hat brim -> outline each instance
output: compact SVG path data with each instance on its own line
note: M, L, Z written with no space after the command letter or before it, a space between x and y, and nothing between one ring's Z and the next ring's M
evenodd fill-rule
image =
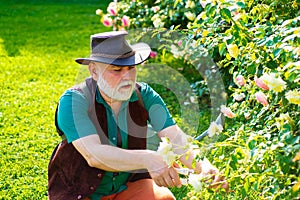
M131 46L133 50L135 53L134 55L127 58L112 58L98 57L94 56L87 58L79 58L75 60L76 62L80 64L87 65L91 62L99 62L103 63L108 64L119 66L131 66L140 64L149 58L151 50L150 46L148 44L144 43L138 43Z

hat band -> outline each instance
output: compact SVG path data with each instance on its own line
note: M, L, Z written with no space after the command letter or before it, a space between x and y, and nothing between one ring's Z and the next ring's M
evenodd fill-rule
M97 53L93 53L92 52L91 57L99 57L110 58L114 59L115 57L115 59L122 58L127 58L131 56L135 55L135 51L132 51L125 54L121 55L113 55L105 54Z

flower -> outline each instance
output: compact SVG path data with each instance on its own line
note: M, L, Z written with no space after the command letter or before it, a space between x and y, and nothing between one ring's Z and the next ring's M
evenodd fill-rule
M125 27L129 27L130 25L130 18L128 16L124 15L121 20L122 21L122 25Z
M195 6L195 5L194 1L190 0L188 0L186 3L185 9L186 8L194 8Z
M195 192L200 192L202 190L203 186L203 185L202 181L201 181L203 177L202 174L190 174L188 178L188 183L193 187Z
M246 120L250 119L251 113L247 112L245 112L244 115L245 119L248 119Z
M223 126L219 124L218 124L215 122L211 122L211 123L208 129L208 136L211 137L212 137L216 134L218 134L223 131Z
M230 108L225 106L226 105L222 105L221 107L221 111L226 117L230 118L234 118L236 115L232 112Z
M236 101L240 101L244 99L246 97L244 93L236 94L236 92L233 96Z
M104 15L102 21L103 25L107 27L109 27L113 26L113 21L108 15Z
M107 11L110 15L115 16L117 15L117 3L115 2L111 2L107 8Z
M288 100L289 102L295 104L300 105L300 91L294 90L292 91L290 91L285 94L285 96Z
M160 15L156 14L150 19L153 21L153 24L155 28L163 27L164 25L164 23L160 17Z
M179 40L177 44L178 44L179 47L181 47L183 42L181 41L183 40Z
M159 6L155 6L150 9L155 13L160 10L160 7Z
M227 45L227 48L230 56L234 58L237 58L239 54L239 49L237 45L235 44L231 44Z
M153 51L150 52L150 57L153 58L157 56L157 52Z
M263 105L266 106L268 105L268 101L266 95L262 92L256 92L255 95L257 101Z
M293 159L293 162L298 161L296 160L300 161L300 150Z
M195 19L196 15L192 12L188 11L189 12L185 12L185 16L191 21L193 21Z
M264 74L261 78L262 80L270 89L276 91L274 92L279 92L283 91L286 87L286 82L281 79L281 77L276 78L276 74L275 73L272 73L268 74Z
M97 9L96 11L96 15L100 15L100 17L103 13L104 12L100 9Z
M178 156L173 152L172 145L168 139L169 138L163 137L161 138L162 142L161 141L157 150L157 153L161 156L168 166L172 166Z
M264 83L262 79L255 77L254 79L257 86L264 90L269 90L269 87Z
M294 123L294 122L290 116L289 117L289 113L284 113L286 114L281 113L280 116L275 119L276 122L275 123L278 129L281 130L284 126L285 124L289 124L293 125Z
M238 84L240 86L244 86L245 84L245 79L242 75L238 75L235 79L236 84Z

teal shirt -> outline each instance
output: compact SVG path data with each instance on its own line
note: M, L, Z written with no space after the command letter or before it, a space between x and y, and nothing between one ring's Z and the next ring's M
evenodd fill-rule
M88 116L88 112L89 104L84 95L77 90L69 89L61 96L58 110L57 119L59 128L63 131L69 143L80 138L91 135L97 134L96 128ZM158 132L167 127L174 125L175 123L170 114L165 104L161 98L150 86L145 83L140 83L141 87L141 94L145 108L148 112L149 116L149 122L154 130L154 131ZM96 95L96 101L104 105L106 109L107 120L108 124L108 133L110 145L117 146L117 135L119 129L122 142L122 148L127 149L128 145L127 116L128 103L139 100L135 90L128 101L124 101L117 116L114 115L109 105L105 102L97 88ZM97 188L96 192L91 195L92 200L96 199L98 200L103 196L113 194L121 191L127 188L126 185L127 180L130 174L125 172L119 172L117 176L110 172L106 172L99 187Z

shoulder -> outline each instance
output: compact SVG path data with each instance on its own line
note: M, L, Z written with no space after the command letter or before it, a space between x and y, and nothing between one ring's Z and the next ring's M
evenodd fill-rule
M156 91L155 92L153 88L146 83L144 82L139 82L137 83L142 96L144 97L149 96L159 96L157 92Z

